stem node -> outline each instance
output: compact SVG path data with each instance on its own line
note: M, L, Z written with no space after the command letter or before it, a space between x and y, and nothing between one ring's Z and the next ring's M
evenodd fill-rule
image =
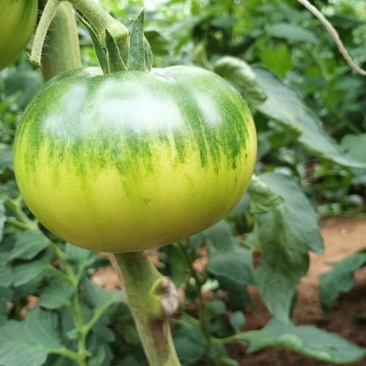
M163 314L165 318L171 317L176 311L179 305L179 297L178 292L173 282L167 277L163 277L157 284L154 292L160 296L160 303Z

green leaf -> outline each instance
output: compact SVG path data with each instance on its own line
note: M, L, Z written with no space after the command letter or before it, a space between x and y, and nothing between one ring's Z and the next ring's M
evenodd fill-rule
M39 345L43 348L48 349L56 349L62 346L60 342L59 335L57 332L57 315L54 313L44 311L37 307L28 312L25 319L26 328L26 332L30 335L31 341Z
M204 338L202 334L198 328L189 321L184 321L189 317L186 315L181 316L181 322L178 327L175 328L173 332L173 339L177 354L182 364L187 365L192 365L201 359L204 354L205 350Z
M176 32L185 31L189 31L193 29L198 25L206 20L205 16L200 15L200 16L196 15L196 16L185 17L184 19L174 22L174 24L166 28L165 29L168 34L171 34ZM173 35L170 36L173 37Z
M229 218L231 221L231 218L245 214L249 209L250 203L249 196L248 194L244 194L237 205L232 209L226 217L225 219Z
M13 155L11 150L3 150L5 151L0 151L0 174L2 174L4 173L6 169L13 171Z
M301 27L296 26L288 23L278 23L273 25L268 25L266 28L267 33L272 36L278 38L282 38L286 39L288 43L293 44L299 42L304 42L308 43L317 44L319 40L314 33Z
M366 140L366 134L361 134L357 135L353 134L348 134L342 138L340 146L346 155L353 159L364 162L366 163L366 156L365 152ZM353 169L354 174L357 176L361 176L366 174L366 169Z
M151 48L154 54L159 55L165 55L169 54L170 48L170 43L167 38L166 38L159 32L155 30L148 30L144 32L146 38L148 42L151 46Z
M253 174L250 184L249 190L249 194L251 199L250 204L250 208L253 213L257 213L266 212L275 206L280 205L284 200L282 197L269 188L267 184L257 176Z
M25 320L19 322L11 320L4 324L0 329L0 364L3 366L28 365L36 366L44 364L48 354L51 350L53 352L62 351L63 347L60 342L56 329L56 319L54 315L36 308L29 311L26 316Z
M45 364L46 366L50 365L55 366L77 366L77 363L73 361L69 358L65 356L64 357L56 355L50 355L47 359Z
M264 66L273 71L280 77L284 77L291 68L292 64L292 57L291 52L289 48L286 44L280 44L273 49L269 48L264 48L261 52L260 59L261 57L261 62Z
M14 294L13 298L15 301L18 300L22 301L22 299L24 299L31 295L37 294L40 287L41 287L42 283L45 280L44 276L37 276L29 281L27 278L27 282L17 287L14 287Z
M227 311L227 308L225 302L220 300L213 300L215 301L210 301L205 304L207 305L205 305L209 313L213 315L213 318L215 318L221 315L225 315Z
M163 250L166 255L168 259L165 263L166 268L169 276L177 287L180 287L185 281L187 277L187 273L189 273L189 265L186 260L184 256L183 252L178 243L173 243L173 244L163 247Z
M70 304L71 300L71 297L73 293L73 288L60 279L54 279L46 288L41 291L39 302L40 306L49 309L57 309Z
M247 249L241 246L233 235L229 223L223 220L203 232L207 239L208 255L207 272L216 277L220 284L221 288L229 292L229 297L232 304L235 308L241 308L247 304L248 300L246 286L254 283L252 272L252 265L251 252Z
M205 231L205 234L208 240L208 261L207 270L218 278L227 277L232 281L238 282L244 286L249 284L253 284L253 280L251 268L251 255L250 251L243 247L241 247L232 233L230 226L227 221L223 220Z
M0 200L0 243L1 243L3 236L3 231L6 217L5 214L5 208L3 203L4 202Z
M84 249L69 243L67 243L66 246L65 253L68 260L73 263L79 266L86 267L87 267L94 263L96 257L94 252L90 251L91 250Z
M329 311L333 306L336 300L341 293L349 292L354 287L354 272L366 265L366 251L361 251L351 255L339 262L333 264L333 268L332 271L325 273L320 276L320 300L323 311Z
M95 308L104 308L109 306L116 302L121 302L126 300L121 290L113 289L105 289L98 286L91 281L85 278L82 283L83 290L82 295L85 301L91 306Z
M366 355L366 350L350 342L338 335L310 326L296 326L292 324L285 324L276 319L269 322L262 330L242 333L238 338L249 343L248 353L256 352L267 347L279 347L291 350L303 355L323 361L341 364L347 364L360 359Z
M214 72L229 81L238 89L240 93L244 95L249 105L255 105L263 103L266 99L266 95L264 90L260 87L256 79L256 76L251 67L245 62L237 58L229 56L226 56L221 58L215 63L214 68Z
M227 221L234 225L234 229L236 234L240 234L247 233L252 231L253 222L253 218L249 210L250 204L250 200L249 196L246 192L242 197L239 202L234 208L233 210L229 212L225 218Z
M49 240L45 236L40 230L28 230L19 234L14 247L9 256L9 261L12 261L20 259L25 260L29 260L35 257L41 252L49 246Z
M218 16L216 17L211 19L210 24L216 27L223 28L227 28L229 29L233 27L238 23L238 19L236 17L232 16L224 16L220 17Z
M132 354L127 354L120 362L120 366L145 366L145 363L142 364L140 359L136 355Z
M131 319L132 320L128 322L124 322L123 327L123 339L128 345L139 346L141 343L138 332L135 325L134 321Z
M25 63L20 64L18 68L12 70L9 74L5 79L5 92L7 96L10 96L16 94L16 102L21 109L24 109L34 96L43 86L43 81L39 70L35 70Z
M320 235L315 213L304 195L292 180L282 174L266 173L257 177L262 183L250 184L249 193L251 197L251 205L255 214L255 222L254 237L255 245L261 252L261 261L255 272L255 278L264 302L273 315L284 321L288 321L297 284L302 276L306 275L309 264L309 250L319 253L323 250L323 243Z
M12 180L8 180L6 183L2 183L0 186L0 201L4 201L9 198L14 199L15 199L18 197L19 193L19 191L15 180L11 179Z
M259 86L265 91L267 98L265 102L257 106L257 110L265 115L269 118L287 127L289 131L296 134L298 142L309 151L316 156L343 166L358 168L366 168L366 163L359 162L343 154L337 144L327 136L320 122L303 103L297 93L291 88L282 83L273 73L263 68L255 67L254 70Z
M224 357L226 356L222 357L218 360L217 359L216 365L219 366L240 366L240 363L237 361L228 357Z
M99 319L97 323L93 328L93 332L88 336L87 343L87 349L91 352L93 356L88 360L88 366L92 366L109 365L113 364L112 360L114 355L108 342L111 342L115 340L115 336L113 332L108 328L106 326L103 320ZM98 330L98 333L95 332Z
M231 326L235 331L239 331L242 326L244 326L245 322L245 316L243 312L241 311L237 311L233 313L232 313L229 319L229 322Z
M14 275L12 269L8 263L8 261L9 253L0 253L0 282L1 286L8 287L10 287L13 282Z
M13 291L12 289L0 286L0 327L7 322L7 315L9 311L9 309L7 305L7 303L11 301L13 296Z
M204 232L200 232L198 233L193 235L188 238L187 241L188 245L190 249L195 250L203 243L205 239L205 235Z
M45 251L42 255L35 260L19 263L15 262L13 265L13 285L17 287L26 284L40 276L42 272L46 270L50 263L53 257L52 251Z
M26 339L25 322L17 322L11 319L0 328L0 340L1 344L0 351L0 364L4 366L24 365L28 364L36 366L41 365L44 363L47 357L47 352L41 349L37 344L31 343L31 338Z
M108 327L109 319L107 316L101 316L103 317L99 318L95 325L93 327L93 332L99 339L108 342L114 342L116 337L112 330Z

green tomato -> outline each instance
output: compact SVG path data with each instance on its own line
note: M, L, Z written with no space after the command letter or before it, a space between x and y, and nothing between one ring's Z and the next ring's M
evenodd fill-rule
M102 76L83 73L59 79L46 86L29 105L24 114L16 136L14 151L14 164L18 185L29 208L45 227L63 239L79 246L97 251L114 252L139 251L181 240L214 224L225 216L238 202L249 184L256 158L256 132L250 112L244 100L232 86L215 74L197 67L176 66L147 73L138 71L120 72Z
M0 0L0 22L1 26L0 37L0 69L2 69L9 65L20 53L24 49L32 34L35 26L37 17L38 1L36 0Z

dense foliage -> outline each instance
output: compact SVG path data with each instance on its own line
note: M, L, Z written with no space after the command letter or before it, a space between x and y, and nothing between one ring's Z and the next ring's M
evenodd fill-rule
M337 363L347 363L365 356L366 350L338 336L311 326L297 326L290 318L296 295L296 285L308 271L309 251L320 252L324 249L317 225L319 217L343 214L352 215L364 212L366 195L366 158L365 79L350 70L330 37L318 20L296 2L281 0L214 1L208 0L168 0L146 4L146 36L152 48L155 68L180 64L200 66L215 72L232 83L245 98L253 113L258 133L258 156L255 172L247 193L227 217L212 227L185 240L171 244L151 253L160 271L170 276L183 295L179 310L172 321L174 342L182 365L238 365L225 346L237 340L248 344L247 352L254 352L270 346L283 347L317 359ZM120 290L100 288L93 280L96 273L110 265L108 257L78 248L59 239L38 224L25 205L15 183L12 154L15 131L23 111L42 84L40 70L29 64L24 53L13 65L0 73L0 366L35 365L82 365L83 356L88 358L88 365L111 365L136 366L146 364L131 313ZM358 64L366 65L366 12L357 1L340 1L325 5L325 1L314 1L338 30L347 48ZM339 293L350 290L353 272L366 265L365 252L359 252L335 266L333 271L322 279L321 297L324 310L330 310ZM251 304L247 286L257 286L266 305L274 317L262 330L242 332L246 310ZM143 1L122 1L102 0L101 4L123 22L139 13ZM79 23L83 64L90 67L98 64L87 30ZM196 263L203 255L208 265L198 269ZM211 292L209 299L203 299L202 290ZM259 260L253 265L253 255Z

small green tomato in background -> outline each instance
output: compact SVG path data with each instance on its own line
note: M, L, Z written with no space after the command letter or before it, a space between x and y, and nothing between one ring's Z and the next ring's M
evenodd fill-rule
M257 141L254 124L246 103L232 86L214 73L195 67L177 66L148 72L136 71L114 73L107 75L91 75L84 72L52 82L42 90L30 104L23 117L15 139L14 159L17 182L27 204L33 213L49 230L65 240L82 247L97 251L114 252L140 251L181 240L214 224L225 216L241 198L249 183L255 165Z
M0 0L0 69L2 69L9 65L20 53L26 46L34 30L37 18L38 0Z

